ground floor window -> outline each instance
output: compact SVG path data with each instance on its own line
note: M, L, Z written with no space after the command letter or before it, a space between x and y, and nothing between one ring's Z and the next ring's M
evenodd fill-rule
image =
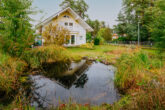
M71 35L71 44L75 44L75 35Z

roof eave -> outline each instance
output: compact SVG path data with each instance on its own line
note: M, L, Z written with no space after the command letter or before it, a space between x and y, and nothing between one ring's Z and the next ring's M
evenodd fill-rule
M42 26L48 23L49 22L55 17L64 12L68 10L72 11L71 12L74 16L85 24L87 28L85 29L89 32L95 31L81 18L81 17L69 7L65 9L60 11L57 13L48 18L42 22L36 25L35 27L38 28L41 26Z

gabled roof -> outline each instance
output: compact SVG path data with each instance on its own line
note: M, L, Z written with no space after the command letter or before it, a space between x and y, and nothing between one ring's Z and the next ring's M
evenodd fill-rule
M92 32L93 30L80 16L74 11L69 7L65 9L60 11L57 13L51 16L42 22L36 25L36 29L37 28L44 25L48 23L54 18L58 16L64 12L67 11L79 22L81 26L89 32Z

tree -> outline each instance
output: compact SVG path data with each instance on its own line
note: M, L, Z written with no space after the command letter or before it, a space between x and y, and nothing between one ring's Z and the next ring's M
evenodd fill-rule
M164 0L160 0L154 3L156 4L155 7L151 10L153 11L149 11L152 13L152 18L153 22L150 22L149 29L150 27L150 31L152 34L151 33L152 37L152 38L155 42L157 47L160 48L165 48L165 2Z
M127 29L126 26L127 28L127 23L126 18L122 11L120 11L120 13L118 15L118 20L117 18L118 23L119 24L114 26L114 30L117 34L118 33L119 36L123 37L125 33L126 34L127 33Z
M101 28L98 33L97 36L101 37L106 41L111 41L112 39L112 32L110 28Z
M34 12L31 9L32 1L30 0L0 0L0 17L1 21L0 26L0 43L3 50L4 51L14 56L20 56L26 48L28 48L33 44L34 40L34 32L32 29L32 25L30 24L31 18L28 16Z
M94 20L94 21L90 19L87 19L86 22L95 30L91 33L92 35L92 36L96 37L98 32L101 28L105 28L106 26L104 21Z
M83 0L65 0L60 4L60 8L61 7L64 9L68 7L72 8L79 16L83 18L83 19L88 18L88 15L86 13L89 7L85 1Z
M44 38L46 42L44 43L48 44L52 44L61 45L62 46L64 44L68 43L68 41L70 38L70 32L66 29L62 27L61 27L58 25L53 25L52 23L50 24L46 27L44 33L43 31L42 35Z
M91 32L87 32L86 37L87 42L91 42L92 41L92 37Z
M148 26L150 19L148 19L149 17L150 16L146 14L147 9L154 6L154 1L156 0L123 0L123 7L121 12L119 13L118 18L119 24L115 27L117 31L118 34L122 36L122 34L126 34L129 40L137 40L137 34L138 26L138 22L140 22L140 27L141 31L140 36L141 34L141 40L144 41L150 40L151 36L151 34L148 28Z

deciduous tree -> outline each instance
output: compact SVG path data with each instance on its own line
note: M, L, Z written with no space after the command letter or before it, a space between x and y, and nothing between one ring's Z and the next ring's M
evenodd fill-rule
M110 28L101 28L98 33L97 36L101 37L105 40L103 41L111 41L112 39L112 32Z
M61 45L62 46L64 44L68 43L68 41L70 38L70 32L66 29L58 25L55 25L51 23L52 24L50 24L46 27L44 32L42 34L43 38L44 37L46 45L47 44L52 44Z

